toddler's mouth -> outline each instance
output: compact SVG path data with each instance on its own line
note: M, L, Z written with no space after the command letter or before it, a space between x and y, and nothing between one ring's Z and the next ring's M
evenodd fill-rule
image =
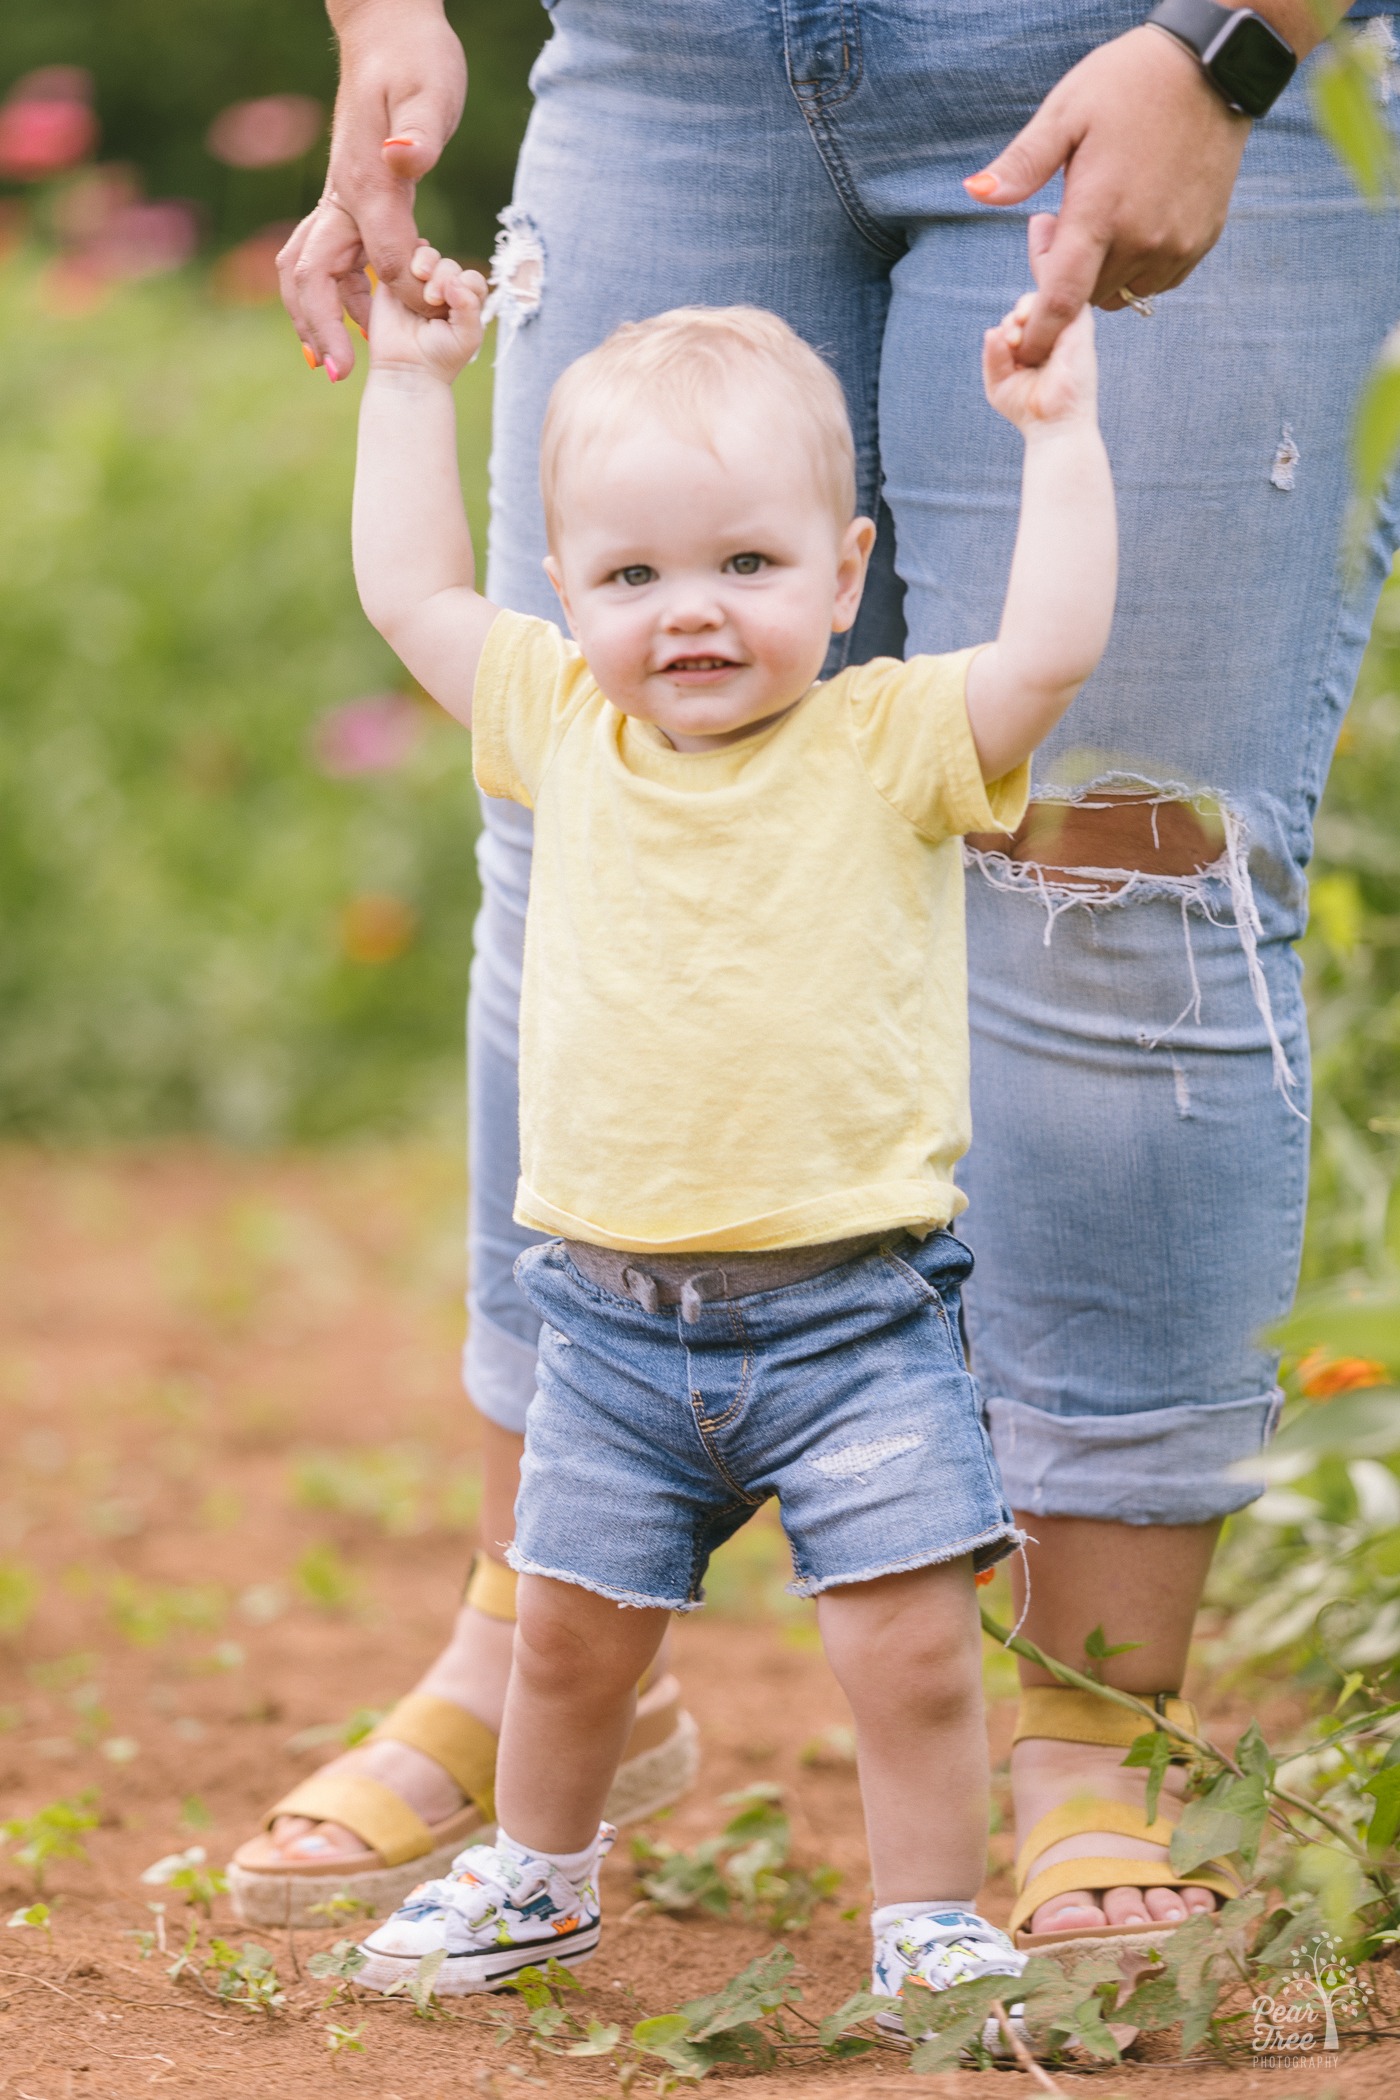
M663 666L663 675L693 677L699 675L716 675L741 668L734 660L718 656L698 654L673 658Z

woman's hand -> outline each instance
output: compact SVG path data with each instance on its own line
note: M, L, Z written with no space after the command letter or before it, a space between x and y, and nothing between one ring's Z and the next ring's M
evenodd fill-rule
M1124 305L1123 291L1144 297L1182 283L1220 236L1251 123L1231 112L1191 54L1173 38L1145 24L1091 52L1064 76L1004 152L964 185L979 202L1004 205L1023 203L1063 168L1064 196L1051 242L1041 259L1036 293L1017 353L1020 363L1039 366L1087 301L1114 311Z
M421 291L409 268L418 238L412 209L416 182L433 167L460 119L467 87L463 51L443 12L442 0L328 0L328 10L339 37L341 68L325 192L313 212L299 224L277 258L283 299L309 357L324 365L332 381L345 377L355 362L342 314L345 309L363 329L369 325L370 293L366 265L407 304L421 309Z
M480 272L466 271L424 242L420 242L409 263L409 277L430 312L424 317L404 304L398 293L381 283L372 299L368 332L372 370L420 368L449 384L478 351L484 330L482 311L489 289Z

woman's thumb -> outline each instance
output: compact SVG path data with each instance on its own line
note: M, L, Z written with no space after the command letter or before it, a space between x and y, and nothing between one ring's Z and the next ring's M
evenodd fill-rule
M423 89L389 100L389 130L380 149L387 169L399 179L415 182L434 167L448 138L452 135L461 112L457 97Z
M1066 164L1073 143L1061 121L1044 106L991 163L964 181L963 187L977 202L1000 205L1018 204L1038 192Z

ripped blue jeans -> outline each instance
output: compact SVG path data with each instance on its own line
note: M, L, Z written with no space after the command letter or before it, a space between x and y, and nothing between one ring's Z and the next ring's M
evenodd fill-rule
M1276 1365L1262 1332L1287 1309L1296 1276L1306 1193L1308 1058L1298 959L1313 815L1398 531L1394 504L1376 527L1361 585L1343 590L1337 552L1347 499L1346 428L1358 384L1400 307L1397 215L1365 207L1311 125L1304 69L1247 147L1229 225L1217 249L1154 313L1099 317L1103 416L1120 502L1123 580L1105 662L1038 757L1032 813L1016 839L969 845L974 1141L963 1175L977 1269L966 1300L972 1357L1011 1504L1022 1512L1189 1524L1243 1505L1257 1490L1226 1470L1259 1450L1277 1413ZM995 633L1016 524L1021 447L981 398L979 338L1026 286L1025 215L971 205L960 182L1004 144L1069 65L1142 18L1141 0L650 0L556 0L520 164L501 288L489 593L498 603L555 618L537 488L537 433L552 380L618 322L684 303L757 303L779 311L832 361L844 382L856 435L861 507L879 519L879 544L850 656L955 650ZM531 834L524 811L487 807L470 1035L472 1157L470 1394L488 1417L519 1430L534 1391L537 1318L510 1274L527 1234L513 1224L515 1021Z

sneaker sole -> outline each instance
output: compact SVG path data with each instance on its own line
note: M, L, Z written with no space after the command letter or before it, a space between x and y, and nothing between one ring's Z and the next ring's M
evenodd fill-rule
M480 1994L501 1989L527 1968L544 1967L550 1958L569 1968L583 1966L594 1956L601 1936L600 1921L572 1933L529 1945L445 1958L434 1979L434 1996L445 1997ZM362 1948L367 1957L365 1967L355 1973L354 1985L382 1992L418 1976L419 1958L399 1957Z

